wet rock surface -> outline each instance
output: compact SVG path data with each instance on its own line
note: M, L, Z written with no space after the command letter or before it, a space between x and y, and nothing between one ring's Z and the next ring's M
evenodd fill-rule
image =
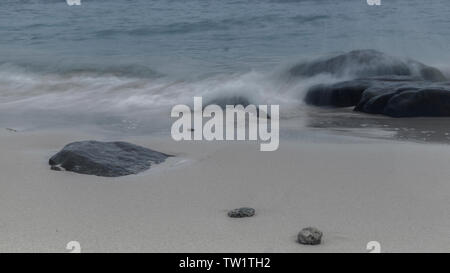
M314 86L308 90L305 98L305 102L312 105L321 106L344 107L355 106L353 110L373 114L381 114L393 117L441 116L450 116L450 82L437 82L419 81L415 79L393 77L387 78L383 78L363 79L341 82L329 85L320 85Z
M337 77L348 76L354 76L355 78L374 77L390 75L393 76L403 76L416 77L423 80L434 81L443 81L447 79L439 70L414 60L398 58L372 49L367 49L363 50L357 50L346 53L331 56L311 61L301 63L294 66L288 71L290 75L296 77L309 77L321 74L330 74Z
M151 165L163 162L170 156L166 154L152 150L126 142L110 142L88 141L81 141L68 144L59 152L50 158L49 162L52 170L57 170L62 168L68 171L84 174L108 177L116 177L139 173L150 168Z
M294 75L314 75L322 73L327 73L338 76L350 74L357 79L343 81L331 84L321 84L310 87L304 99L307 104L318 106L339 107L353 107L357 111L373 114L381 114L394 117L441 116L450 116L450 81L437 69L412 60L403 60L372 50L359 50L328 59L317 61L292 68L291 70ZM311 70L306 74L307 68Z

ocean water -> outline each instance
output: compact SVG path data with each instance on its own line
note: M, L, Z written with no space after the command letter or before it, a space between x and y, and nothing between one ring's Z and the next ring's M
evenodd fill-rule
M328 75L291 80L285 75L291 66L322 56L359 49L375 49L400 58L411 58L439 68L447 73L450 62L450 2L446 0L382 0L382 6L369 6L365 0L93 0L82 0L82 6L68 6L64 0L1 0L0 5L0 123L5 127L28 129L56 126L71 126L83 124L99 125L108 129L133 132L167 128L170 109L175 104L192 103L192 97L200 95L211 99L227 96L245 96L255 104L276 103L281 105L282 118L305 115L302 95L307 87L319 82L328 82L338 80Z

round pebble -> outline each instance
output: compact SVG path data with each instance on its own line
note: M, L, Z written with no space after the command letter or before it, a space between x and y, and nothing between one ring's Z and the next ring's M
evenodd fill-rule
M321 243L321 241L323 234L321 231L316 228L312 227L308 227L301 230L298 235L298 241L300 244L309 245L317 245Z

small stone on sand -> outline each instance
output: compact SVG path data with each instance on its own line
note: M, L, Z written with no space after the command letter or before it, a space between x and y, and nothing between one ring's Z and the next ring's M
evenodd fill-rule
M321 243L321 239L323 235L323 233L316 228L312 227L308 227L301 230L298 235L298 241L300 244L309 245L317 245Z
M233 218L237 218L248 217L254 216L255 212L255 209L246 207L244 207L242 208L234 209L228 212L228 216Z

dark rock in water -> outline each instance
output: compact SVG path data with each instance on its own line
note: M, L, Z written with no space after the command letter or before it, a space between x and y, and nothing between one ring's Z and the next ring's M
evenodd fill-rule
M326 85L322 84L311 87L307 92L304 99L307 104L319 106L344 107L355 106L354 110L374 114L382 114L394 117L439 116L450 116L450 84L442 73L437 69L412 60L402 60L374 50L358 50L329 58L301 64L294 67L290 70L291 75L311 76L323 73L328 73L337 76L353 76L357 79Z
M343 82L331 85L318 85L311 87L308 91L304 100L308 104L319 106L324 106L347 107L356 105L359 101L363 92L370 86L370 83L366 81L351 81L349 82Z
M316 228L312 227L308 227L301 230L298 235L298 241L300 244L309 245L317 245L321 243L321 238L322 240L323 233Z
M228 214L229 217L236 218L249 217L254 216L255 212L255 209L246 207L242 207L244 208L240 208L229 211Z
M245 107L251 104L249 99L244 96L236 95L234 95L229 96L225 96L213 99L205 103L205 108L207 105L214 104L219 106L223 109L225 109L227 105L231 105L235 106L237 105L241 105Z
M437 69L413 60L404 60L373 50L356 50L350 52L330 57L303 63L296 65L289 70L290 76L300 76L309 77L321 74L329 74L340 77L345 76L353 76L358 78L382 76L407 76L416 77L422 80L437 81L445 81L446 77Z
M204 106L205 107L209 105L216 105L220 106L223 110L225 110L227 105L237 106L238 105L242 105L243 107L247 107L247 106L252 104L248 98L244 96L236 95L235 96L231 95L232 96L225 96L217 98L207 101ZM256 105L257 116L259 117L261 116L270 119L270 114L266 113L259 109L260 108Z
M394 93L387 101L384 107L380 113L394 117L404 117L427 116L450 116L450 88L440 88L427 88L416 90L406 90L403 92Z
M397 76L391 76L389 77L378 77L350 80L327 85L323 84L312 86L307 92L304 101L308 104L319 106L348 107L358 105L362 100L366 100L374 95L378 95L382 93L386 93L391 88L400 86L403 84L411 82L417 82L414 78Z
M441 116L450 116L450 82L435 82L419 80L409 77L390 77L357 79L352 81L346 81L328 85L319 85L311 87L307 92L305 102L312 105L321 106L346 107L355 106L354 110L372 114L381 114L393 117Z
M115 177L136 174L145 170L149 169L152 164L157 164L163 162L169 155L132 144L124 142L108 142L86 141L72 143L67 145L49 160L49 164L53 167L61 167L68 171L84 174L108 177Z

